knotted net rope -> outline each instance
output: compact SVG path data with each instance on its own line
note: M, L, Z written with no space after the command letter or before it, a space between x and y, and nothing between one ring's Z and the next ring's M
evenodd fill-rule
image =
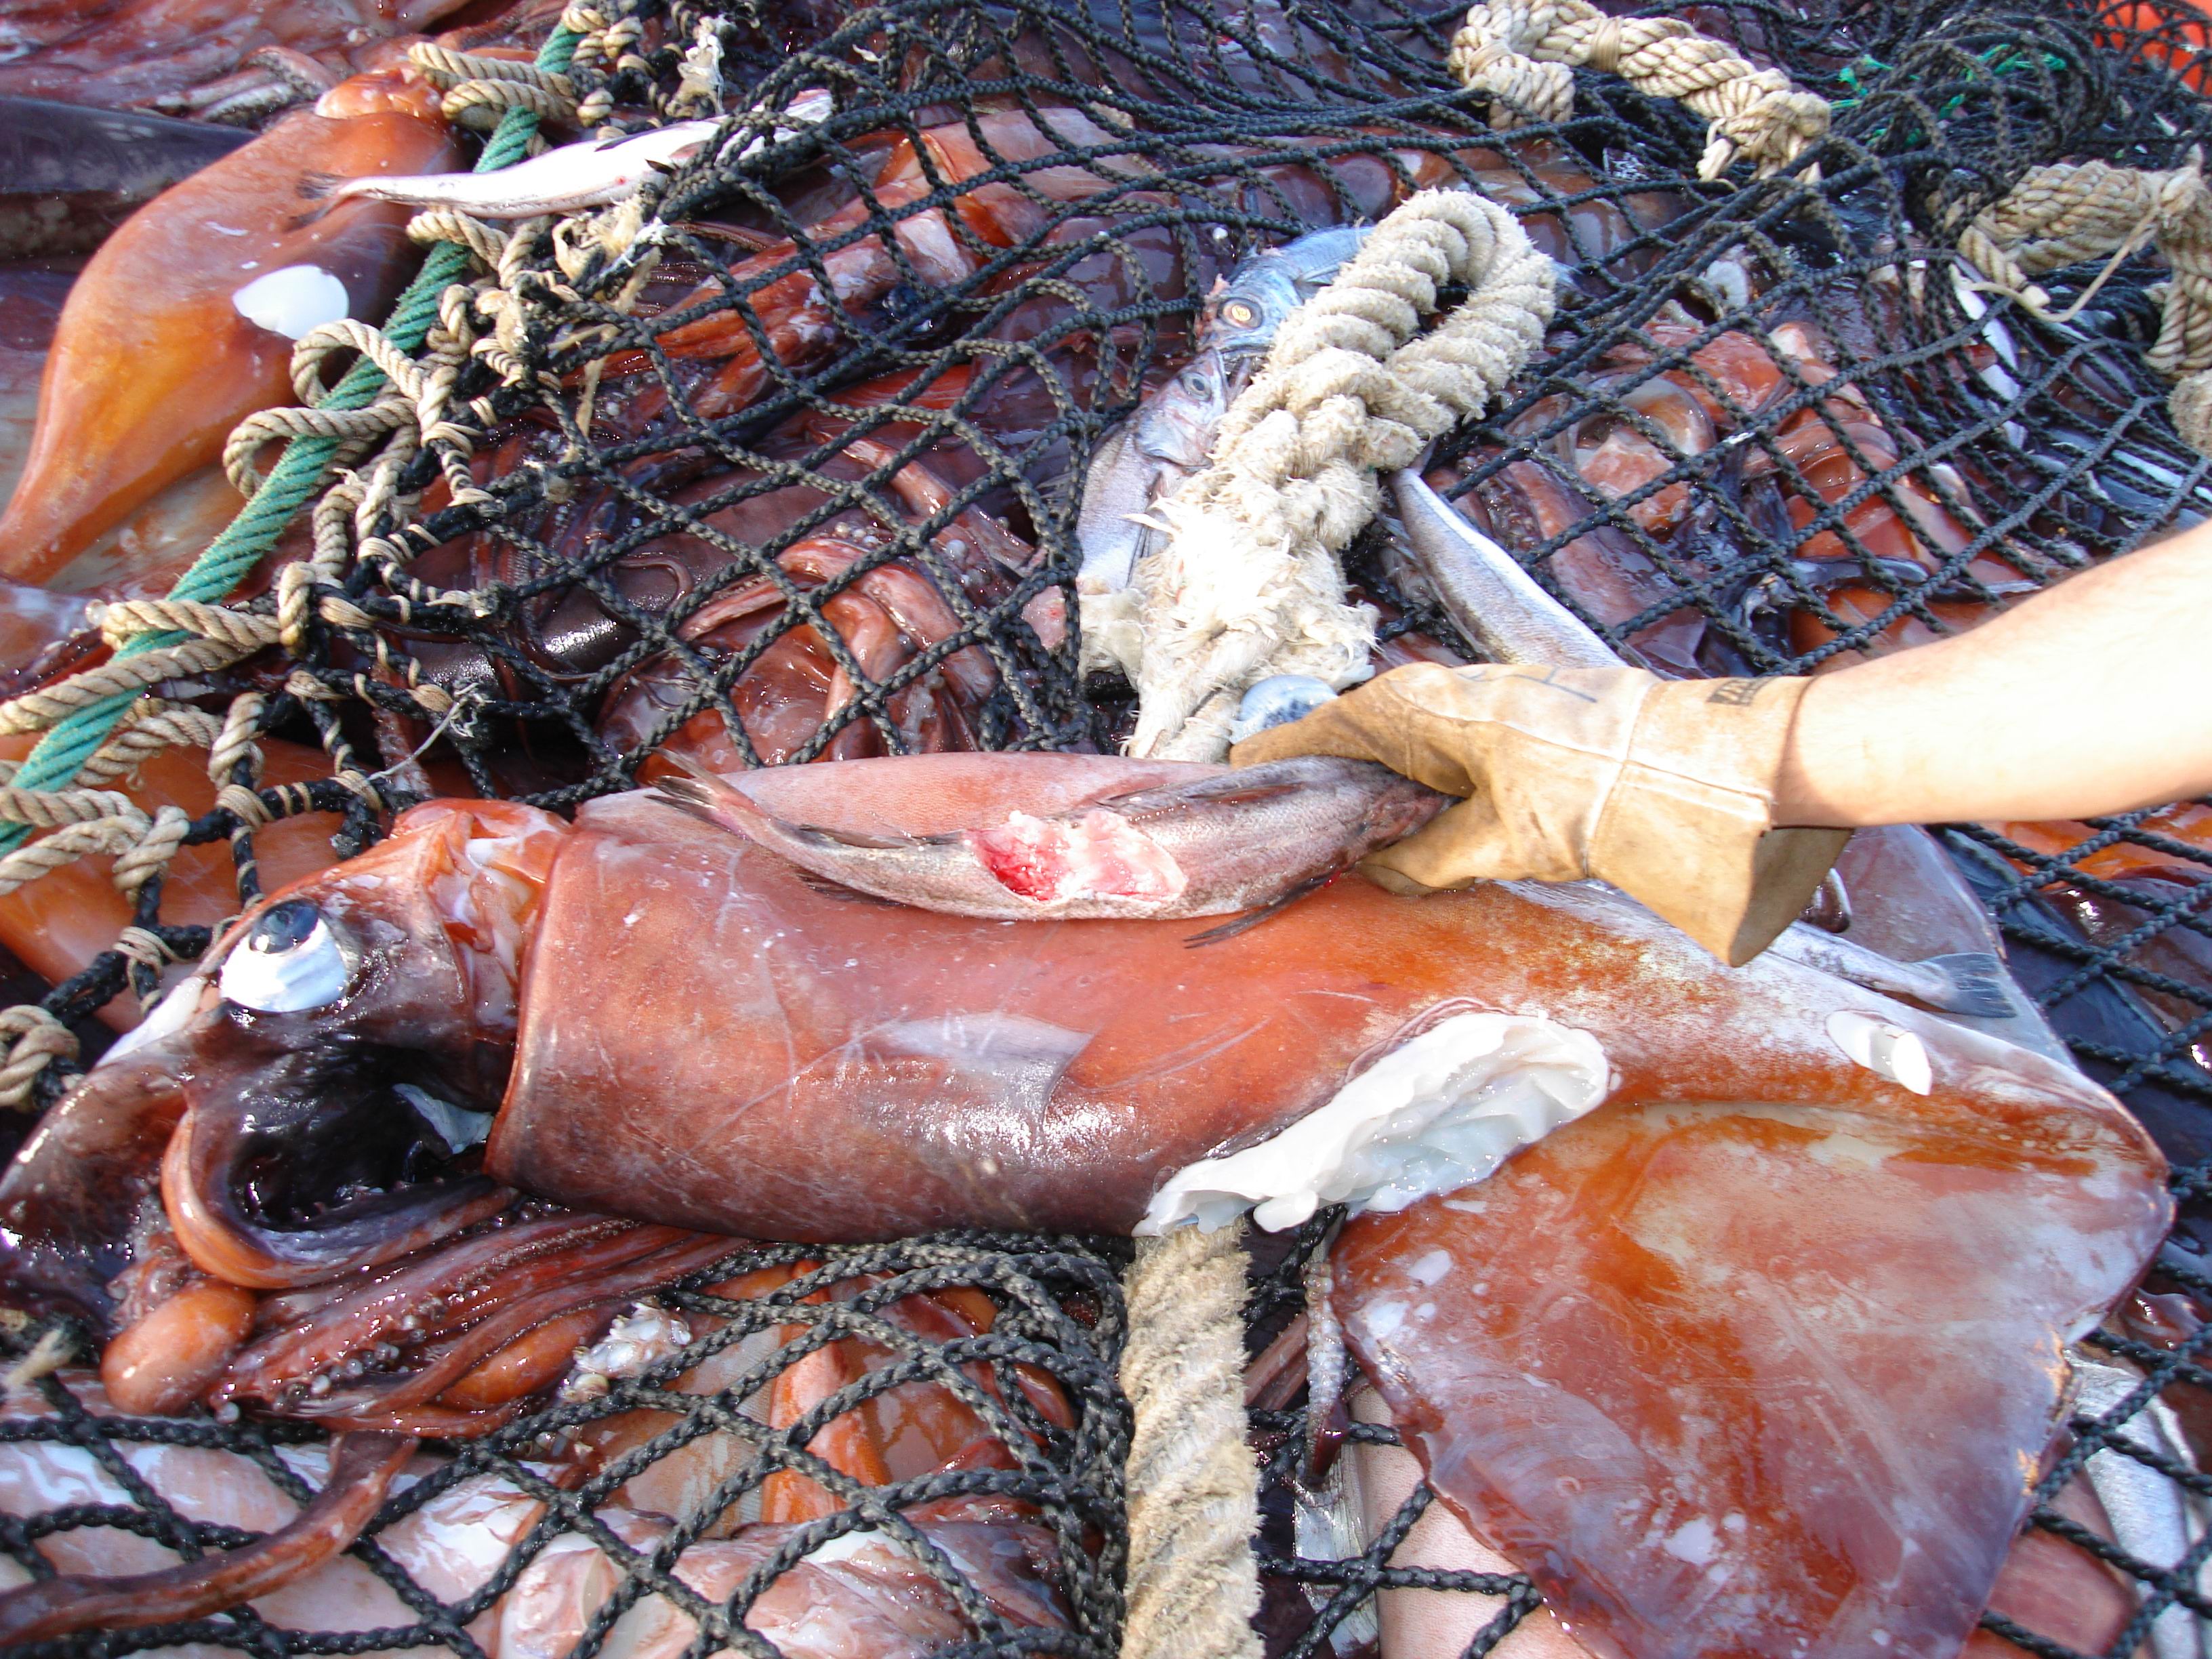
M93 618L113 654L108 661L0 705L0 732L41 734L29 757L7 767L0 795L0 895L92 855L113 858L116 887L135 901L185 842L190 820L174 805L148 813L123 795L91 787L124 776L167 746L207 747L217 809L234 822L234 840L280 817L332 805L329 792L257 789L264 762L252 738L266 708L258 693L236 698L226 720L167 703L155 688L226 668L275 645L300 656L314 621L369 643L382 677L433 720L451 714L454 699L395 659L361 610L336 590L354 542L380 528L398 499L401 473L419 452L431 450L457 500L477 495L466 471L472 428L453 418L454 386L471 362L488 362L510 380L524 371L499 345L498 301L514 237L458 214L418 215L409 233L428 249L423 268L380 329L350 319L313 330L295 346L292 374L301 405L260 411L240 424L226 446L222 465L247 504L162 599L100 605ZM533 144L541 118L577 119L574 58L618 65L622 19L572 5L532 65L417 42L410 58L445 94L445 112L458 124L492 129L477 170L510 166ZM43 1010L15 1009L0 1017L0 1106L27 1107L46 1069L78 1052L67 1027ZM279 571L273 599L249 610L222 604L312 499L316 553ZM331 758L335 789L374 812L390 804L326 710L316 722ZM133 924L118 945L145 994L178 951L148 926ZM314 707L338 695L308 673L294 672L283 690ZM355 353L356 363L333 386L324 384L323 367L337 353ZM281 443L283 453L265 477L254 465L260 451ZM241 846L241 900L253 897L251 860Z
M1509 211L1470 192L1435 191L1418 194L1387 216L1337 278L1283 324L1259 376L1229 409L1212 462L1162 507L1173 530L1166 549L1138 568L1142 656L1134 676L1142 708L1129 752L1152 757L1211 761L1224 756L1236 705L1244 689L1271 674L1308 674L1340 686L1364 676L1373 641L1373 612L1346 603L1338 555L1380 507L1379 472L1413 466L1439 435L1481 411L1536 350L1553 309L1554 269ZM1419 332L1453 283L1473 290L1431 332Z
M1501 131L1531 122L1557 123L1573 111L1572 66L1618 74L1641 93L1677 100L1708 123L1708 143L1698 168L1699 177L1717 179L1739 160L1750 161L1759 177L1784 170L1828 133L1831 108L1822 97L1796 88L1779 69L1759 69L1726 44L1701 33L1684 20L1670 17L1624 19L1607 15L1587 0L1497 0L1473 6L1450 47L1449 66L1470 90L1492 99L1492 125Z
M1959 237L1959 252L1987 276L1990 284L2040 316L2059 315L2035 276L2108 256L2114 265L2148 243L2170 267L2158 334L2146 357L2155 371L2178 382L2168 400L2169 412L2184 440L2201 453L2212 454L2212 203L2198 150L2180 167L2161 171L2123 167L2096 161L2043 167L2028 174L2002 200L1978 214Z

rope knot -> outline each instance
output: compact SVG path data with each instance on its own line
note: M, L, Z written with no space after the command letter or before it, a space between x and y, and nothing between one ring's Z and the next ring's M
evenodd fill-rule
M1739 159L1748 161L1762 178L1791 166L1829 131L1830 106L1816 95L1797 90L1777 70L1758 69L1722 42L1699 33L1678 18L1618 19L1601 12L1587 0L1490 0L1470 9L1448 52L1447 65L1469 90L1490 100L1492 128L1517 125L1523 116L1542 122L1563 122L1573 111L1571 67L1619 74L1641 93L1677 100L1709 123L1708 143L1699 176L1717 179Z

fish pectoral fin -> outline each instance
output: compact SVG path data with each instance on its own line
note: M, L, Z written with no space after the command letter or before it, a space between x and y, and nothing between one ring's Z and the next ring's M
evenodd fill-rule
M1186 948L1194 949L1234 938L1269 921L1292 904L1322 888L1342 873L1343 866L1340 866L1304 880L1267 904L1245 912L1224 923L1190 936L1184 942Z
M894 900L854 888L803 866L794 865L791 866L801 885L823 896L841 902L879 907L894 910L905 910L911 908Z

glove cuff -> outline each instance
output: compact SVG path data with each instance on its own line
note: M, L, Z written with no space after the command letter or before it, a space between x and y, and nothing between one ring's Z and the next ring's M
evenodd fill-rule
M1771 817L1774 787L1808 678L1685 681L1656 684L1644 701L1620 775L1590 830L1588 855L1589 872L1640 900L1733 967L1751 960L1800 915L1850 836L1844 830L1774 827Z

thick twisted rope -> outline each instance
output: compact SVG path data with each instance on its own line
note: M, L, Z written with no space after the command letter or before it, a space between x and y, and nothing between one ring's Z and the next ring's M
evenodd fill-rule
M1160 507L1172 531L1167 545L1136 572L1140 714L1129 751L1152 757L1212 760L1224 756L1237 702L1247 687L1272 674L1307 673L1341 687L1365 677L1374 635L1372 611L1347 605L1338 555L1380 507L1379 472L1412 466L1452 424L1482 411L1535 350L1553 311L1555 270L1508 211L1470 192L1435 190L1413 198L1381 222L1337 279L1284 322L1261 374L1227 411L1212 463ZM1444 286L1458 283L1473 291L1431 333L1419 334Z
M1573 108L1572 65L1618 74L1640 92L1676 100L1708 122L1708 142L1698 168L1700 178L1717 179L1740 159L1750 161L1760 177L1784 170L1827 135L1831 112L1825 99L1795 88L1779 70L1758 69L1731 48L1673 17L1622 19L1607 16L1585 0L1494 0L1474 6L1451 45L1448 65L1468 89L1492 99L1491 125L1503 130L1529 121L1559 122Z
M1120 1659L1258 1659L1263 1648L1249 1621L1260 1605L1251 1539L1257 1527L1257 1468L1247 1440L1243 1392L1246 1269L1239 1224L1208 1232L1186 1226L1161 1237L1140 1239L1125 1283L1129 1329L1119 1376L1133 1410L1133 1434L1127 1465L1129 1540L1127 1607Z
M1958 250L1997 288L2038 313L2049 314L2051 301L2032 279L2037 275L2099 258L2123 258L2148 243L2171 268L2160 335L2146 357L2155 371L2179 382L2169 398L2169 411L2182 438L2200 453L2212 456L2212 191L2208 191L2201 152L2193 152L2184 167L2163 172L2131 169L2095 161L2043 167L2027 174L2006 198L1979 213L1960 236Z

